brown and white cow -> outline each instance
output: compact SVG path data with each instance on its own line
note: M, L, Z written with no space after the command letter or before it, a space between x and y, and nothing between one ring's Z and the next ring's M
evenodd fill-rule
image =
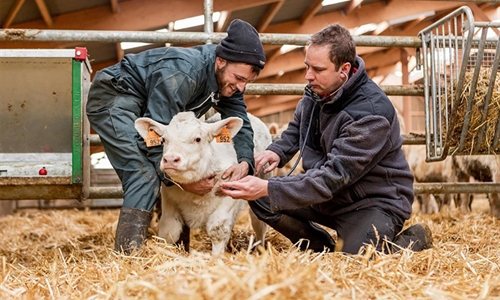
M215 173L219 184L222 180L221 175L226 169L238 162L232 139L244 124L240 118L232 117L222 120L218 113L205 122L196 118L192 112L181 112L172 119L169 125L164 125L148 118L140 118L136 120L136 129L142 137L146 138L151 128L164 139L163 152L163 157L160 167L163 172L167 174L172 181L180 184L196 182ZM222 195L217 195L218 183L211 192L203 196L187 192L176 185L168 187L162 184L161 197L162 214L159 223L159 236L163 238L169 243L174 243L179 240L184 225L192 229L199 228L205 229L212 243L212 255L223 253L229 241L238 214L248 207L247 202ZM249 114L254 134L255 153L263 151L271 142L271 137L265 124L257 118ZM264 242L267 225L259 220L250 209L251 223L256 235L257 241Z
M403 149L411 170L415 177L415 181L421 183L444 182L455 182L456 178L453 169L452 157L447 157L444 161L430 162L426 162L426 149L425 145L404 145ZM421 194L416 197L420 205L420 211L427 214L439 212L443 205L449 205L451 202L451 194L440 194L436 195L432 194Z
M500 157L493 155L465 155L461 156L454 156L453 159L455 173L459 182L469 182L471 177L480 182L489 182L500 183ZM500 219L500 194L496 193L488 193L488 197L489 201L491 214L495 217ZM471 212L472 195L465 193L459 196L457 205L463 212Z

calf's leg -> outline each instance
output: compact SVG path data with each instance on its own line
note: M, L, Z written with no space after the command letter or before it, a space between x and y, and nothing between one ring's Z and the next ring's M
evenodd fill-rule
M267 229L267 224L264 222L258 219L258 218L255 214L252 209L249 209L250 218L251 220L251 224L256 236L256 242L257 242L264 247L265 247L265 237Z
M167 243L172 244L176 244L177 242L184 242L187 240L185 238L186 234L189 236L189 230L185 234L183 231L184 221L177 208L174 204L170 202L166 196L166 192L162 186L161 192L162 198L162 214L158 226L158 233L159 237L163 238ZM181 241L181 234L184 234L183 240ZM189 242L189 239L186 241ZM186 244L183 245L186 247Z
M212 218L207 222L206 227L207 233L212 243L212 255L216 255L220 254L224 252L229 241L231 236L235 221L229 218L221 218L223 219L217 218Z

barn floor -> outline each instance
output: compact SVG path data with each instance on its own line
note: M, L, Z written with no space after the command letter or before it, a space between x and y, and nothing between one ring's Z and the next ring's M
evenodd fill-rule
M0 298L5 299L500 299L500 221L489 216L487 199L479 199L474 202L472 214L462 214L452 208L433 215L421 215L417 208L408 223L425 222L433 229L435 248L416 253L405 250L387 256L372 252L365 256L336 253L312 253L298 251L277 233L270 229L267 240L272 246L265 250L250 252L249 247L250 226L246 215L240 218L233 235L231 251L219 257L210 257L210 241L202 231L192 232L192 251L188 254L164 243L151 232L151 237L141 252L131 257L118 256L112 249L118 210L22 210L0 219L0 245L1 269Z

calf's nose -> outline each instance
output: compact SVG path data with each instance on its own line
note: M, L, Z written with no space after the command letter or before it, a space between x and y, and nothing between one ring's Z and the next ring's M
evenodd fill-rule
M169 167L175 167L180 164L181 160L180 156L172 154L165 154L163 157L163 162L164 166Z

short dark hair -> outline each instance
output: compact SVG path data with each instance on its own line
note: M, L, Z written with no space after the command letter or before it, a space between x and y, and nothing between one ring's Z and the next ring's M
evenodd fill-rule
M336 24L331 24L319 31L313 34L306 45L330 46L330 61L335 64L337 69L344 63L348 62L353 66L356 58L356 46L351 34L346 28L339 24L335 23Z

